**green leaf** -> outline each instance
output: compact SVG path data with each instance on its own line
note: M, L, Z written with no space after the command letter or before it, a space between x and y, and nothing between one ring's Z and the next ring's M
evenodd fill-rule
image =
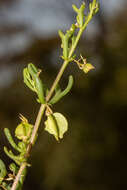
M65 88L66 89L61 92L60 90L58 91L57 92L49 102L51 104L55 104L56 103L63 97L68 93L69 93L72 87L73 83L74 79L73 81L73 76L71 75L70 74L67 87Z
M65 60L68 59L70 47L70 41L72 37L74 34L76 28L75 24L72 24L69 30L67 30L65 34L60 30L58 32L62 42L61 46L63 49L63 54L62 58Z
M28 69L29 73L31 76L34 82L36 91L39 99L40 101L40 103L44 104L45 103L44 94L43 84L40 78L39 79L39 75L41 71L42 70L37 69L34 64L30 63L29 65L28 63Z
M72 4L72 7L75 12L78 13L79 9L77 8L75 4Z
M65 117L60 113L56 112L56 113L51 114L48 116L46 121L45 122L45 130L47 131L55 137L58 142L60 138L61 139L62 139L64 134L68 129L68 123Z
M15 163L11 163L9 166L9 168L13 173L15 176L17 173L19 168L17 167Z
M77 18L76 16L78 27L81 28L83 26L84 22L84 13L85 7L85 3L83 2L79 9L74 5L72 5L72 7L77 14Z
M35 86L34 82L31 77L29 73L28 68L24 68L23 73L24 82L32 91L37 92Z
M61 37L62 44L63 52L63 58L66 59L68 58L68 46L69 36L67 32L64 36L64 34L60 29L58 32L60 37Z
M7 156L13 160L19 165L20 165L22 160L21 160L20 156L18 156L14 155L12 151L10 150L8 151L7 147L4 146L4 151Z
M5 182L2 182L2 186L1 184L2 188L3 189L8 190L12 190L11 189L10 185ZM17 190L17 189L16 188L16 190Z
M93 2L89 4L89 9L92 14L93 15L94 15L98 12L99 8L99 4L100 3L96 2L96 0L93 0Z
M14 149L20 152L22 152L22 150L18 147L14 141L8 128L4 128L4 132L6 137L11 145Z
M6 167L3 161L0 159L0 184L1 184L3 180L7 173Z
M39 101L38 102L43 104L45 103L44 92L43 84L39 76L39 75L41 71L34 66L34 64L30 63L29 62L27 69L26 67L23 71L24 83L33 91L37 93Z

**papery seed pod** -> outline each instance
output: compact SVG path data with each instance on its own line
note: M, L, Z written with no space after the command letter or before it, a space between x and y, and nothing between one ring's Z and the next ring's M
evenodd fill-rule
M53 115L54 114L50 114L47 116L47 120L45 122L45 127L46 125L45 130L47 131L51 134L54 135L54 136L58 142L59 138L59 130L55 119Z
M16 127L15 134L15 135L18 139L24 141L22 142L27 142L29 139L30 138L33 126L34 125L32 125L28 123L21 122L21 124L20 124Z
M82 70L86 73L87 73L91 70L95 69L95 68L92 64L88 63L87 63L83 65Z
M60 113L56 113L58 112L51 114L48 116L46 121L45 122L45 130L49 132L50 134L54 135L54 136L58 142L59 139L62 139L64 134L68 129L68 123L65 117Z

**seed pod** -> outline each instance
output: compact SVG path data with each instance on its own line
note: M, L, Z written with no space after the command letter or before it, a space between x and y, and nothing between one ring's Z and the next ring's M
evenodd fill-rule
M82 70L86 73L90 72L89 71L94 69L95 68L92 64L88 63L87 63L83 65Z
M46 125L45 130L47 131L51 134L54 135L54 136L58 142L59 138L59 130L55 119L53 115L54 114L50 114L49 116L48 114L47 120L45 122L45 127Z
M54 135L55 139L56 137L57 142L58 140L63 138L63 134L68 130L68 124L66 118L60 113L56 113L58 112L51 114L48 116L46 121L45 122L45 130L49 132L50 134Z
M30 123L21 122L17 127L15 131L15 135L18 139L24 141L22 142L27 142L29 139L30 138L33 126L34 125L28 124Z

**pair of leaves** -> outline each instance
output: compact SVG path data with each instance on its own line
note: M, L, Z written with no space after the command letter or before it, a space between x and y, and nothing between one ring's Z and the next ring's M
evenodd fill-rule
M18 172L19 169L18 166L15 165L15 163L11 163L9 166L9 168L12 173L9 173L7 179L5 178L7 174L7 172L6 167L4 163L0 158L0 185L2 189L10 190L11 188L11 184L12 183L7 183L8 180L8 182L14 178L8 177L11 176L16 176ZM26 173L26 167L23 171L19 181L17 185L16 190L21 190L23 183Z
M73 4L72 7L77 14L77 18L76 16L77 21L77 25L80 29L83 25L84 23L84 12L85 8L85 4L83 1L83 3L79 9L76 7L77 6Z
M100 3L96 2L96 0L93 0L93 2L89 4L89 9L92 14L92 16L96 14L98 12L99 8L99 4Z
M26 159L24 155L26 154L26 151L27 145L29 142L31 135L33 127L33 125L29 124L26 118L22 116L20 117L22 121L21 122L17 127L15 130L15 136L20 140L22 140L17 143L19 144L16 144L8 128L5 128L4 131L6 137L11 145L15 150L19 152L19 155L14 155L12 151L10 150L8 151L7 147L4 147L4 150L7 155L8 156L13 160L19 165L23 162L27 160Z
M60 88L57 84L57 86L55 90L55 94L51 100L50 99L49 104L55 104L56 103L63 97L68 93L69 93L72 87L74 80L73 81L73 76L71 75L70 74L67 86L62 92Z
M68 30L67 30L65 34L60 30L58 32L61 39L62 43L61 47L63 48L63 54L62 58L65 60L67 60L69 57L69 52L74 43L75 39L74 33L76 28L75 24L72 24L71 28ZM71 44L70 42L71 39Z
M37 69L34 65L34 64L31 63L27 65L29 66L23 70L24 83L33 91L36 92L37 96L38 94L38 102L42 103L43 105L45 102L44 93L44 89L43 84L39 76L40 72L41 71Z
M62 139L64 134L68 129L68 123L65 117L60 113L56 113L58 112L51 114L50 113L47 117L47 120L45 122L45 130L47 131L54 136L57 141L59 141L59 139Z
M28 64L28 67L24 69L23 74L24 78L24 82L32 91L36 92L38 96L38 100L39 102L44 104L45 103L45 99L44 94L47 94L48 93L48 89L43 87L45 86L42 83L41 79L39 77L39 70L32 64ZM69 76L69 79L68 84L65 90L61 91L61 89L57 86L55 95L54 96L49 102L49 104L54 104L56 103L70 91L73 84L73 77L71 76Z
M19 142L18 145L15 143L8 128L6 128L4 129L5 135L7 138L9 142L14 149L19 152L19 155L14 155L14 153L10 150L7 149L7 147L4 147L4 151L8 157L15 161L15 163L19 165L23 162L27 160L24 158L24 156L26 152L26 144L23 142Z
M87 16L86 16L84 12L85 8L85 3L83 2L81 6L79 7L81 8L77 8L76 5L73 4L72 6L77 15L76 20L77 21L76 24L72 24L71 28L68 30L67 30L65 34L60 30L58 31L60 32L58 32L61 39L62 43L61 47L63 48L63 53L62 57L65 61L66 60L70 61L75 57L70 55L69 54L73 48L74 43L76 42L76 38L78 38L75 33L77 27L78 28L79 28L82 33L83 31L86 27L94 15L95 14L98 12L99 8L99 3L95 0L93 0L92 3L89 4L89 12Z
M66 60L70 58L69 55L70 50L73 46L75 42L76 37L75 35L75 31L77 27L81 28L83 26L84 22L84 15L85 3L83 3L79 9L74 5L72 5L72 6L74 10L77 14L77 22L76 24L72 24L71 28L68 30L67 30L65 34L60 30L58 32L61 39L62 43L61 47L63 48L63 53L62 57L65 61Z

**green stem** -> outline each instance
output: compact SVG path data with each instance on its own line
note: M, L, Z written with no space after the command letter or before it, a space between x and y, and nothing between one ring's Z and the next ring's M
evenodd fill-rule
M75 50L81 36L83 32L83 29L81 28L78 33L74 43L69 53L69 60L71 58Z
M23 162L20 167L17 175L16 176L16 177L11 188L11 190L16 190L17 186L18 183L21 177L21 176L25 169L27 165L27 163L25 162Z
M48 102L52 95L54 91L62 76L64 71L67 66L69 62L69 60L65 60L56 78L48 94L46 98L47 103Z
M41 104L38 114L36 120L32 133L30 141L30 144L33 145L34 143L34 142L38 129L43 115L46 107L46 104ZM27 150L29 149L28 147ZM29 145L28 146L29 148Z

